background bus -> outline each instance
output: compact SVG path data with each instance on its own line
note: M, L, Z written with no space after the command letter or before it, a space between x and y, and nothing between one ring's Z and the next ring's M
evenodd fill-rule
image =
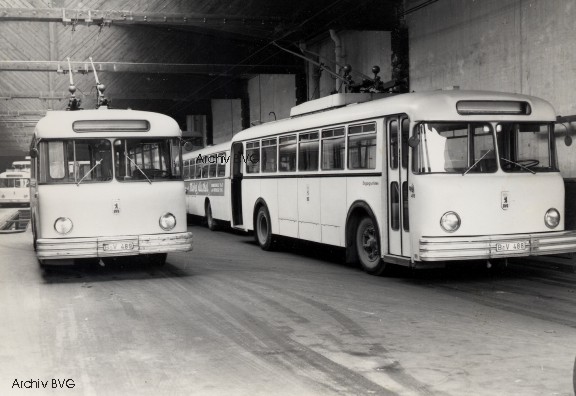
M564 231L564 185L557 167L553 134L554 110L550 104L538 98L512 94L455 90L404 94L373 100L371 94L340 94L305 103L292 109L291 118L249 128L234 135L231 148L231 189L232 227L252 232L263 249L271 249L275 234L344 247L348 261L359 261L366 272L381 274L389 263L420 267L453 260L498 259L576 251L576 233Z
M157 264L164 263L168 252L191 251L192 235L187 230L183 179L181 173L180 129L172 118L156 113L126 110L101 109L97 110L51 111L37 123L31 147L33 160L31 178L31 219L34 245L40 264L61 263L77 258L100 258L105 262L114 262L124 257L140 255Z
M30 190L29 186L30 180L30 172L8 169L7 171L0 173L0 206L11 205L30 205Z
M31 163L31 158L27 155L25 160L21 160L13 161L10 169L14 171L26 172L30 173Z
M230 198L230 176L229 172L230 148L230 142L207 147L202 149L183 154L184 176L186 187L186 197L187 213L192 216L199 216L203 218L210 230L215 230L221 223L229 223L231 219Z

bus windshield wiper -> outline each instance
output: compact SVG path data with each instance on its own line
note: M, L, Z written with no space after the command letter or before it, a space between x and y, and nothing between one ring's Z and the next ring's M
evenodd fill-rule
M493 150L491 149L489 149L486 153L479 158L476 162L465 170L462 174L463 175L465 175L470 171L483 159Z
M518 166L532 173L532 174L536 174L536 172L529 168L519 163L501 157L500 159L507 162Z
M124 152L125 157L141 172L150 184L152 184L151 180L148 177L142 169L128 156L127 152Z
M100 165L103 160L104 159L101 159L95 162L97 163L77 182L77 186L79 186L84 179L91 174L91 173L96 167Z

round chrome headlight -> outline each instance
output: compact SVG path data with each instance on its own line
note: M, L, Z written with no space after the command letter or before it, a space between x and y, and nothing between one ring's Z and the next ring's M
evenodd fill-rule
M459 229L461 222L460 218L456 212L450 211L448 212L447 212L442 216L440 220L440 224L443 230L450 233L455 231Z
M560 222L560 213L554 208L550 208L546 213L544 218L546 226L551 229L557 227Z
M54 225L54 229L59 233L63 235L67 234L72 230L73 226L73 225L72 221L68 218L64 217L60 217L55 221Z
M162 229L166 231L172 230L175 227L176 223L176 219L174 215L170 213L166 213L161 216L159 220L159 224Z

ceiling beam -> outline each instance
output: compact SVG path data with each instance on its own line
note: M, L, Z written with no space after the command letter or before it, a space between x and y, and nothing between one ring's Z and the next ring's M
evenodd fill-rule
M301 71L301 66L286 64L282 65L250 64L186 64L164 63L143 63L121 62L93 62L97 72L153 73L176 74L197 74L215 76L227 76L247 74L292 74ZM24 71L47 72L54 71L62 73L68 73L68 63L57 61L32 61L10 60L8 61L0 61L0 71ZM71 67L73 72L86 74L91 72L92 68L89 62L71 62Z
M261 17L234 15L187 13L136 12L132 11L71 9L61 8L16 8L0 7L0 21L58 22L68 25L84 24L89 25L101 25L120 24L124 25L135 24L174 26L223 27L231 26L238 27L257 27L262 28L267 27L272 30L279 24L283 23L284 19L272 16L265 16Z
M161 100L184 101L189 99L189 93L181 92L159 92L155 91L147 92L132 92L107 90L105 95L109 98L115 100ZM62 91L56 92L30 91L17 92L13 91L0 91L0 103L5 100L20 99L60 100L66 100L70 98L70 93ZM84 100L84 98L94 98L96 94L84 94L78 91L74 94ZM204 95L204 97L195 96L196 99L214 99L214 97L209 95Z

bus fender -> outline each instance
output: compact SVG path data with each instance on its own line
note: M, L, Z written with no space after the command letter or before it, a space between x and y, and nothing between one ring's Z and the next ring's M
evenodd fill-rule
M359 214L362 213L371 217L375 224L378 231L379 239L381 234L378 222L369 204L364 201L357 201L353 202L348 211L345 226L345 233L346 263L354 263L357 259L357 255L356 246L354 242L354 234L360 218Z
M252 224L250 225L250 229L254 231L254 226L256 218L257 212L260 206L265 206L268 210L269 214L271 212L270 211L269 207L266 202L262 197L261 197L256 200L256 201L253 208L252 219ZM271 225L275 225L271 217L271 219Z

